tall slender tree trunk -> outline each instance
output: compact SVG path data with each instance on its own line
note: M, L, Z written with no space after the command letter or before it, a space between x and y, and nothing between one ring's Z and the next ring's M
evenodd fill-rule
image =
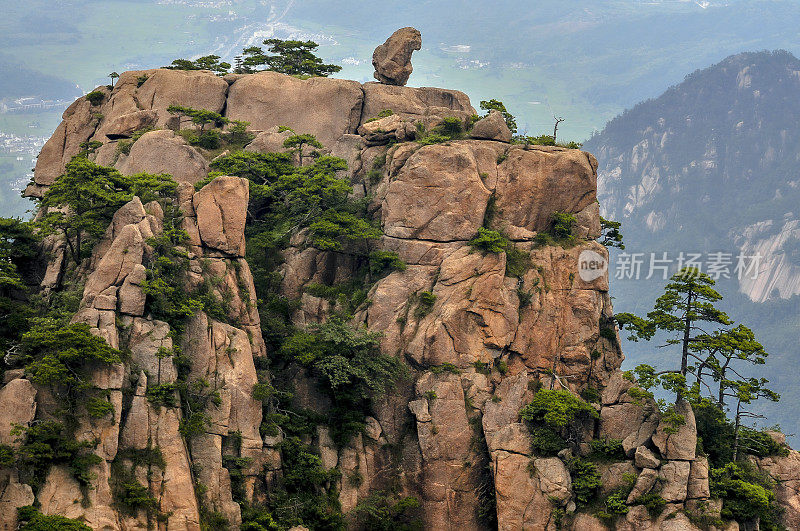
M692 303L692 291L690 290L688 294L683 341L682 348L681 374L685 377L688 369L688 355L692 321L691 317Z
M685 378L687 373L688 367L689 344L690 340L691 328L692 321L691 317L692 299L692 291L690 290L688 294L684 330L684 335L682 343L682 356L680 373ZM677 399L678 401L684 398L684 393L682 389L677 392Z
M724 382L726 371L726 367L723 367L720 373L720 379L719 390L718 401L720 408L724 410L724 391L725 387Z
M735 419L734 436L733 461L736 461L738 457L739 443L740 426L741 410L741 402L737 402L737 407Z

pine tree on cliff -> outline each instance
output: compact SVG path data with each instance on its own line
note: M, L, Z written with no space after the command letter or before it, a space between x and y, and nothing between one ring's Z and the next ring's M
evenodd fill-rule
M242 67L243 71L249 73L260 70L260 66L266 66L265 70L274 71L297 76L316 76L325 77L341 70L340 66L332 64L326 64L314 53L319 45L312 41L287 40L275 39L267 39L262 43L268 46L268 50L272 55L266 54L261 47L254 46L244 49L243 54L245 56Z
M743 418L756 418L761 416L748 410L747 406L756 400L763 398L777 402L780 396L768 388L766 379L753 377L745 373L744 367L764 364L768 355L749 328L742 325L726 329L732 322L727 315L715 306L723 298L713 287L716 281L695 269L685 268L671 278L662 296L657 299L654 310L644 319L629 313L618 314L616 318L621 327L630 330L632 340L644 339L649 340L659 331L671 334L665 345L679 345L681 349L681 369L657 371L651 365L640 365L635 369L640 387L647 389L657 386L676 392L678 400L687 397L695 403L700 402L704 394L714 400L718 409L724 412L727 397L735 401L733 436L734 461L741 446L741 424ZM686 378L691 372L696 380L690 388L687 384ZM703 326L720 327L710 332L703 330ZM705 378L709 378L717 385L716 392Z
M630 339L636 341L640 339L650 340L660 330L673 336L666 340L666 345L679 345L681 349L680 368L676 370L667 370L656 372L644 365L639 371L648 381L657 382L666 389L676 392L679 399L684 397L686 392L686 377L690 369L690 361L703 364L704 359L697 353L704 350L702 342L707 341L707 333L700 327L705 323L713 325L730 325L731 321L726 314L714 305L723 298L713 287L715 283L712 278L694 268L684 268L671 278L665 289L665 293L656 300L654 310L648 313L646 320L629 313L618 314L616 318L621 328L626 328L632 332Z
M102 237L115 212L136 195L146 203L159 197L163 194L171 194L177 186L175 182L160 175L139 174L132 176L124 176L116 169L97 165L84 156L76 156L66 165L65 172L50 187L40 202L40 210L45 213L35 223L41 235L56 234L64 238L69 257L78 265L91 251L92 246Z
M231 67L230 63L224 62L220 62L220 56L214 55L206 55L195 60L179 59L173 60L171 65L162 68L176 70L209 70L217 73L221 75L227 74Z

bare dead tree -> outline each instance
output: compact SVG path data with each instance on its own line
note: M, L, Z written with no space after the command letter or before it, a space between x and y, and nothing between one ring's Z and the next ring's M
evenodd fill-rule
M553 119L555 120L554 128L553 141L555 144L557 136L557 131L559 124L566 120L562 117L558 117L555 115L553 115Z

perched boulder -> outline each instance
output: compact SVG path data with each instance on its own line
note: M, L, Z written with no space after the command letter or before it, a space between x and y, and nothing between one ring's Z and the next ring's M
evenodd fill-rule
M187 182L193 184L207 176L209 169L208 163L198 151L189 145L179 136L168 130L157 130L145 134L132 145L129 155L117 164L117 168L125 175L131 175L143 172L153 174L168 173L178 182Z
M373 54L372 63L375 68L374 77L380 82L384 84L405 86L413 70L411 63L411 57L413 52L421 49L422 39L419 31L411 27L406 27L397 30L381 45L376 48Z
M476 122L470 133L471 138L494 140L509 143L512 138L512 134L507 125L500 111L492 110L489 115Z

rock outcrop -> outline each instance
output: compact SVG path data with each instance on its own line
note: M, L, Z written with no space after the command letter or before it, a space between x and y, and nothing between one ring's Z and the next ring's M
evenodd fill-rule
M116 146L142 127L180 127L164 109L172 102L224 112L229 119L249 121L256 138L244 149L257 152L281 151L287 134L280 126L317 135L326 150L349 161L348 177L383 234L375 248L396 253L406 266L372 282L350 324L380 333L380 350L405 364L409 378L373 404L360 432L345 442L335 441L331 427L321 420L331 414L331 400L316 389L314 373L292 366L290 399L313 425L301 441L319 454L320 467L341 472L328 486L356 528L355 509L375 493L391 491L420 500L420 516L426 529L532 529L605 529L603 522L578 505L572 467L576 458L589 456L591 439L619 439L626 457L598 465L603 497L629 485L628 512L615 520L617 529L697 529L685 513L701 507L721 508L710 496L708 460L696 454L697 431L691 405L680 402L675 410L685 421L677 428L663 419L655 401L642 397L619 369L623 358L614 328L608 273L586 281L578 273L578 257L588 250L607 260L608 251L596 241L600 234L595 157L578 149L510 144L510 133L499 112L480 120L465 138L427 145L412 142L418 130L453 116L470 125L475 110L462 92L318 78L303 80L271 72L220 78L211 73L126 72L100 105L100 123L85 99L75 103L40 156L32 195L47 189L82 142L93 138L104 145L92 156L127 172L171 173L179 183L175 203L182 213L177 219L157 202L144 204L137 197L119 209L84 268L82 301L73 321L88 324L94 333L128 354L123 361L95 371L91 379L113 407L113 414L100 418L81 415L76 438L98 442L91 486L85 496L65 466L54 466L35 493L13 470L0 474L0 524L14 526L13 509L37 501L44 513L81 518L94 529L201 529L201 520L216 513L235 530L243 519L236 499L263 502L285 473L281 458L282 433L261 428L265 410L253 391L278 353L264 342L254 282L246 257L249 181L220 175L197 190L194 185L208 177L210 153L188 145L169 128L145 133L123 154ZM275 262L281 264L270 282L294 327L325 322L338 303L315 295L321 286L347 285L360 274L356 256L308 246L304 231L294 231ZM186 292L201 288L217 301L225 301L225 314L196 311L180 333L149 311L148 270L156 259L153 241L176 219L188 237L177 247L188 262ZM519 414L539 389L562 389L592 397L596 417L581 424L575 445L553 457L535 454L531 430ZM11 444L9 423L29 424L47 414L53 398L17 370L0 390L0 443ZM788 457L759 459L757 465L776 479L789 528L800 520L800 460L793 451ZM159 515L121 510L113 495L120 468L129 471L152 496ZM191 412L177 406L177 383L205 400L207 420L192 438L183 438ZM571 213L578 219L570 245L541 244L555 212ZM481 229L500 230L508 239L507 252L482 252L469 243ZM667 505L660 517L651 516L639 498L649 493L661 495ZM48 289L56 290L65 264L55 256L47 269ZM160 458L145 466L140 458L157 448Z
M495 110L491 110L487 116L476 122L471 131L469 136L478 139L494 140L504 142L510 142L512 139L512 134L501 113Z
M419 31L411 27L406 27L397 30L381 45L374 50L372 63L375 68L374 78L384 84L404 86L407 82L413 70L411 63L411 57L414 51L421 49L422 39Z

